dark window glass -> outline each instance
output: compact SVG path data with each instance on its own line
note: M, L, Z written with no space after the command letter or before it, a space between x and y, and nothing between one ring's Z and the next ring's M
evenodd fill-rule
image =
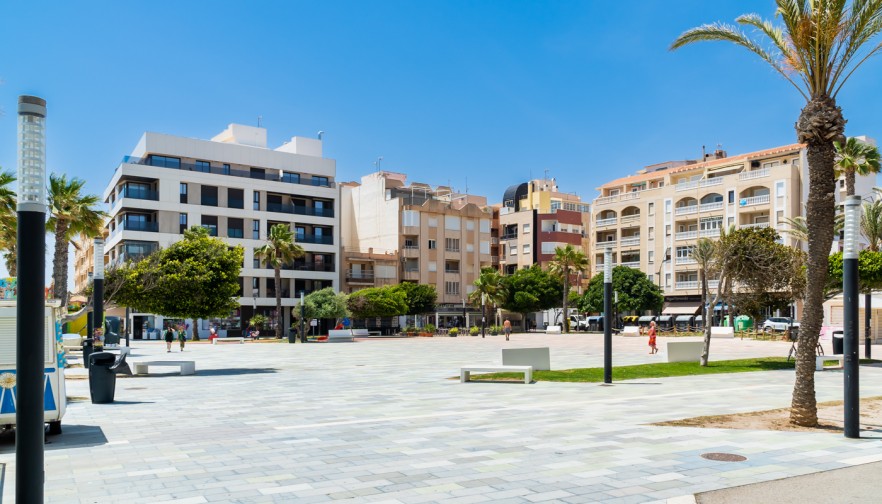
M317 186L321 186L325 187L329 186L329 179L328 177L318 176L312 176L312 185Z
M223 174L230 174L231 170L231 168L230 164L223 164Z
M253 225L252 234L253 234L252 238L256 240L260 240L260 221L256 220L253 221Z
M208 173L210 172L210 162L197 160L196 162L195 160L195 170L198 171Z
M283 172L282 176L282 180L283 182L294 183L300 183L300 174L285 172Z
M735 196L735 192L733 191L729 191L728 194L728 203L730 204L734 204Z
M218 206L218 188L213 186L202 186L201 191L201 204L208 206Z
M264 179L266 178L265 174L265 170L260 168L256 168L252 167L251 169L250 167L250 177L256 179Z
M254 191L253 196L253 209L256 210L260 210L260 194L258 191Z
M228 237L235 238L244 238L244 223L243 219L237 218L228 218Z
M202 226L208 229L210 236L218 236L218 220L217 216L213 216L203 215L201 222Z
M180 169L181 165L181 161L180 158L169 157L165 156L151 155L148 159L149 164L153 166L157 166L169 168L173 168Z
M182 235L187 228L188 226L188 214L184 213L181 213L179 217L179 222L180 232Z
M180 183L180 203L187 203L188 201L188 187L186 183Z
M230 188L228 191L228 207L231 208L244 209L244 190L240 189L234 189Z

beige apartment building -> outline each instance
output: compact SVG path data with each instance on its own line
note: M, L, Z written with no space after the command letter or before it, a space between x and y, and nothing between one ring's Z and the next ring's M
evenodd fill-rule
M544 269L553 258L555 249L570 244L590 258L589 231L591 222L590 205L581 201L577 195L560 192L554 178L548 179L537 179L509 187L504 193L502 207L499 211L499 269L502 274L508 275L537 263ZM587 282L591 272L586 272L581 281Z
M605 249L611 249L613 263L639 269L663 289L666 303L662 313L674 315L696 314L701 303L696 261L691 257L691 250L699 237L717 238L722 228L773 227L779 231L784 242L794 246L801 246L785 232L788 228L786 219L802 215L808 191L806 154L803 144L793 144L730 157L722 150L706 155L704 161L675 161L648 166L634 175L614 180L599 187L600 195L593 203L594 237L592 262L596 273L603 270ZM856 192L863 195L872 192L873 177L858 177ZM717 287L717 281L710 280L711 290Z
M73 240L74 244L74 294L82 293L85 288L89 286L94 269L94 240L85 237L81 236ZM109 258L105 255L104 262L106 266L109 262ZM106 229L103 232L103 236L106 240L108 233Z
M487 204L485 197L454 193L449 187L407 182L405 174L382 171L363 176L360 183L341 183L340 197L342 262L341 283L343 292L350 293L366 287L411 282L435 285L438 295L436 312L428 321L440 326L464 325L464 312L469 324L479 323L473 318L477 312L463 304L471 292L482 267L491 266L491 223L494 211Z

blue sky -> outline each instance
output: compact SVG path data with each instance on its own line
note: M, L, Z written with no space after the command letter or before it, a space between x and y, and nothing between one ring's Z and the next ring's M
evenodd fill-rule
M721 145L731 154L795 142L793 126L802 104L800 96L761 62L743 50L716 42L668 52L669 43L686 28L752 11L771 18L775 8L772 0L590 1L302 1L50 2L35 0L0 4L0 135L0 167L15 171L15 103L19 94L35 94L48 99L49 169L86 179L89 191L100 194L122 156L129 153L145 130L209 139L231 122L254 124L261 115L273 148L292 135L309 136L325 130L325 155L337 160L338 180L354 180L372 169L377 156L383 156L382 168L407 173L412 180L464 188L498 203L506 186L549 173L563 189L593 200L597 185L655 162L700 156L701 147ZM876 58L858 73L838 99L849 121L847 133L881 137L882 101L878 100L882 58Z

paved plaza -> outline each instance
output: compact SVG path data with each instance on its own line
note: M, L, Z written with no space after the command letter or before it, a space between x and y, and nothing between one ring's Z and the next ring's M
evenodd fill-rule
M88 381L68 379L70 402L63 424L64 435L50 437L46 449L46 502L63 503L345 502L456 503L487 502L692 502L696 493L882 461L882 431L866 432L863 440L847 440L839 433L776 432L651 426L650 422L789 406L794 377L793 370L641 380L607 386L582 383L458 383L460 365L499 363L501 347L550 346L552 369L602 366L602 335L516 334L509 343L502 337L481 337L384 339L334 344L188 344L186 352L166 354L164 342L135 342L132 358L195 359L197 375L164 374L118 379L114 404L94 405L88 401ZM788 354L789 342L713 340L711 360ZM649 355L645 338L614 338L614 365L665 361L664 337L659 355ZM12 437L5 435L0 442L4 502L14 502L15 461ZM818 398L823 401L842 398L842 371L825 371L816 374ZM882 396L882 368L861 367L861 395ZM699 457L709 451L747 456L744 462L716 462Z

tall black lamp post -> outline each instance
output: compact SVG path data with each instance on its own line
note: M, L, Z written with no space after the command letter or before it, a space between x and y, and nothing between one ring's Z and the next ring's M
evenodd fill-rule
M104 329L104 240L101 238L96 238L93 245L94 259L93 272L94 270L93 281L93 321L94 327Z
M486 316L486 294L482 292L481 296L482 308L482 317L481 332L482 338L485 338Z
M858 357L859 335L858 282L858 238L860 231L860 196L848 196L844 204L845 210L843 263L843 293L844 337L843 342L844 364L844 435L848 438L860 438L859 415L859 362Z
M301 290L300 297L300 339L301 343L306 343L305 324L305 311L304 294Z
M608 246L604 252L604 272L603 295L604 317L604 383L609 385L612 381L612 329L611 327L612 321L612 251Z
M45 144L46 101L35 96L20 96L18 102L17 272L18 276L16 312L16 340L17 344L16 367L16 503L43 503L44 478L44 400L45 308L45 229L47 208Z

